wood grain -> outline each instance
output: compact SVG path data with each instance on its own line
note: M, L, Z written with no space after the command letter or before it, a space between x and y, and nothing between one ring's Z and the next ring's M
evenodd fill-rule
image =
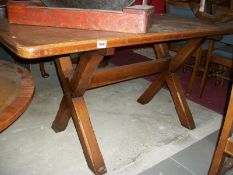
M78 65L75 70L73 69L71 59L70 57L62 57L55 60L61 84L63 89L64 95L61 102L60 107L57 114L52 126L55 132L59 132L65 130L68 124L70 118L72 117L79 139L81 143L82 147L88 166L93 173L97 175L104 174L107 170L95 136L86 105L83 96L89 85L93 74L104 56L93 52L89 52L82 55Z
M229 155L233 157L233 139L232 138L228 138L227 143L225 148L225 152Z
M13 91L9 93L8 94L7 98L10 98L11 95L13 95L13 99L12 97L7 105L1 105L0 114L0 133L13 123L16 119L20 117L21 115L26 109L30 103L32 99L34 92L35 85L31 74L26 70L15 64L6 62L1 60L0 61L0 68L1 78L5 78L9 80L13 86L17 84L12 84L14 81L18 81L18 85L15 87L18 89L11 89L18 92L14 93ZM4 86L6 85L2 84L1 83L0 88L10 88ZM7 103L8 99L1 99ZM14 78L17 77L17 79ZM12 75L13 77L10 76Z
M113 31L117 32L140 33L146 33L149 25L150 19L154 11L154 6L140 6L140 8L137 6L132 6L128 9L127 7L122 10L100 10L73 8L47 7L43 5L40 1L23 1L25 2L10 1L7 5L8 18L10 23L19 24L33 25L44 26L49 26L67 28L74 28L90 30L94 30ZM50 17L53 16L53 18Z
M195 124L193 120L193 118L185 97L180 81L177 76L173 73L166 73L164 74L166 82L168 86L173 99L173 100L181 125L189 129L193 129L195 128Z
M142 104L146 104L152 100L152 99L155 95L161 88L164 83L165 83L165 79L162 73L159 73L156 77L156 78L145 91L138 99L137 101ZM157 43L159 44L154 44L154 48L156 56L156 58L160 60L163 59L168 58L172 59L171 58L169 54L169 51L166 43Z
M202 23L197 20L189 20L191 19L165 15L155 15L152 20L152 25L145 34L140 34L124 33L100 31L58 28L52 27L45 27L22 25L9 24L6 20L0 20L0 41L19 56L24 58L31 59L51 56L60 55L93 50L98 50L101 48L97 48L97 42L100 40L105 40L107 44L106 48L110 48L149 43L155 43L176 40L210 36L220 34L230 34L233 30L233 24L210 25Z
M95 72L91 81L91 83L88 88L94 88L102 86L120 82L128 80L142 77L160 72L163 70L168 68L169 63L170 59L164 59L162 60L156 60L139 63L128 65L112 68L107 69Z
M209 175L215 175L219 173L221 169L225 159L226 155L227 154L231 156L233 156L233 148L232 150L233 143L231 135L233 131L233 108L233 88L232 88L229 102L226 115L223 126L221 131L219 140L212 161L209 172Z
M191 20L186 18L174 17L167 15L158 15L153 17L152 24L147 33L143 34L121 33L113 32L58 28L52 27L41 27L9 24L6 20L0 20L0 42L21 57L28 59L33 59L59 55L62 58L56 59L56 63L64 94L60 107L53 125L53 129L58 132L65 129L71 116L74 122L84 153L88 166L96 175L102 174L106 172L106 167L97 142L91 123L86 105L83 96L87 89L114 83L151 74L158 73L159 77L158 82L153 82L141 97L139 101L143 103L149 102L165 82L167 83L173 98L181 124L192 130L195 126L178 78L176 77L175 72L183 63L203 41L206 37L215 35L228 34L233 32L233 24L210 25L202 23L197 20ZM114 53L114 48L141 44L150 43L157 44L156 48L159 59L155 61L124 66L122 67L96 71L96 68L103 58L105 54L110 55ZM172 59L168 58L168 51L165 42L183 39L191 39L183 49ZM82 52L80 61L77 68L73 70L71 61L69 57L62 57L64 55L78 52ZM99 48L97 44L100 41L106 41L106 49Z

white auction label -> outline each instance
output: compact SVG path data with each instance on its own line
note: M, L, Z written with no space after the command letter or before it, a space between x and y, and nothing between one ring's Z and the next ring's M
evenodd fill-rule
M97 48L106 48L107 46L107 41L105 40L98 40L97 43Z

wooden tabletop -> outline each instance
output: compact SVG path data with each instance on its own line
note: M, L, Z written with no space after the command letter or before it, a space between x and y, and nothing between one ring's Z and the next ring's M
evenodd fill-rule
M1 132L14 122L26 109L27 107L30 103L31 102L34 91L35 84L32 76L28 71L18 65L1 60L0 61L0 115L0 132Z
M59 55L92 50L97 50L97 42L106 41L106 48L111 48L118 47L141 44L175 40L202 37L221 34L229 34L233 33L233 24L220 24L212 25L203 23L198 20L164 15L155 15L153 18L152 24L147 33L143 34L122 33L101 31L95 31L52 27L30 26L24 25L8 24L7 20L0 20L0 42L5 45L14 52L21 57L29 59Z

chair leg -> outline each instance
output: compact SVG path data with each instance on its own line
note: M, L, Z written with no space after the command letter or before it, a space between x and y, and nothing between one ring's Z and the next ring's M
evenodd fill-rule
M40 73L41 71L41 76L44 78L48 78L49 76L49 75L45 70L44 63L39 63Z
M189 95L192 91L196 76L197 76L199 70L201 57L202 53L201 52L201 47L199 47L196 52L195 55L195 61L191 77L188 88L187 94Z
M206 82L209 69L209 65L211 60L211 56L207 56L207 57L206 61L203 75L201 81L201 83L199 91L199 97L201 98L203 94L204 89Z
M209 43L207 56L205 64L204 72L202 78L200 87L199 92L199 98L201 98L203 93L206 82L207 76L209 72L209 66L211 59L212 61L212 55L211 57L214 45L214 41L210 41Z
M220 86L223 86L224 82L224 78L226 77L226 68L227 70L226 66L222 66L222 68L220 80Z

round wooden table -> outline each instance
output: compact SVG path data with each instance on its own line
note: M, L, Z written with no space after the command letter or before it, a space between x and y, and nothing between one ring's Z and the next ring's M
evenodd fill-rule
M26 109L30 103L31 102L34 91L35 86L33 78L30 72L23 68L18 65L1 60L0 61L0 133L4 130L16 120Z

